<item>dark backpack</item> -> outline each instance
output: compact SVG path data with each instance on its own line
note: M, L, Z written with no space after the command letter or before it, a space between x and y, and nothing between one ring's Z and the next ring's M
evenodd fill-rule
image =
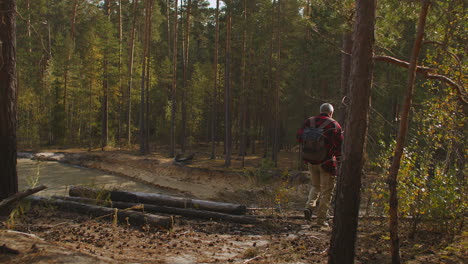
M313 116L310 120L310 125L304 128L302 136L302 155L303 159L311 161L322 161L326 159L328 152L325 142L324 129L327 125L333 122L334 120L330 118L326 120L317 128L315 124L315 119Z

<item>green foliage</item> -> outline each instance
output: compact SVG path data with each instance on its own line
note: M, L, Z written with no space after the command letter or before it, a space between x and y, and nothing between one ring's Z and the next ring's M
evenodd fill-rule
M267 182L272 179L272 177L274 174L274 170L275 166L273 161L269 159L263 158L260 165L258 168L245 168L244 171L244 175L245 175L250 179L257 183L262 184L266 183Z
M24 215L31 207L31 203L28 201L20 201L18 205L12 210L6 222L5 223L6 228L9 229L14 229L20 217Z
M441 225L433 225L434 229L453 235L457 232L468 204L466 199L467 195L466 182L464 175L464 151L463 147L466 143L466 139L463 133L465 118L459 104L453 101L450 96L425 101L414 114L413 127L410 134L409 143L405 149L398 178L399 211L402 217L412 217L417 224L422 220L432 220L436 223L445 223ZM373 208L387 209L388 193L385 182L386 169L390 166L391 151L394 147L394 143L382 147L387 150L382 152L380 157L376 159L374 165L379 168L382 176L375 181L370 188L373 190Z

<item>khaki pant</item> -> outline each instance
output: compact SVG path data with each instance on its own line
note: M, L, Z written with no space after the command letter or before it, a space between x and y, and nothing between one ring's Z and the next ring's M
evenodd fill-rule
M311 208L315 207L317 201L319 200L319 204L315 211L317 216L317 223L323 223L326 219L326 217L330 202L335 182L335 176L323 170L320 165L316 165L308 164L308 168L310 172L311 176L311 187L306 204L306 208Z

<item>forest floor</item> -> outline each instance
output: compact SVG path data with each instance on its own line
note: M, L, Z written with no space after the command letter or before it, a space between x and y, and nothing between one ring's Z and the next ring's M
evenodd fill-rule
M169 230L154 230L147 227L132 227L124 224L71 213L66 213L47 208L34 207L13 218L3 219L0 225L0 263L327 263L327 253L331 232L328 228L316 229L303 219L302 209L308 188L306 175L295 171L298 167L297 152L281 152L277 171L262 163L262 157L252 156L246 157L244 169L240 159L234 155L230 169L225 168L223 159L209 160L209 151L199 150L192 161L185 163L176 163L163 152L142 156L131 150L90 151L75 149L59 151L67 153L62 161L77 165L103 170L115 174L123 175L145 183L169 190L173 193L181 196L244 204L258 210L249 210L249 214L270 220L266 224L257 226L174 217L174 227ZM449 242L441 232L437 232L429 225L420 228L412 239L405 235L410 224L403 221L401 225L401 252L403 262L415 264L430 263L466 263L468 236L466 231ZM364 218L359 221L356 251L356 263L390 263L387 222L385 218ZM46 150L50 152L59 150Z

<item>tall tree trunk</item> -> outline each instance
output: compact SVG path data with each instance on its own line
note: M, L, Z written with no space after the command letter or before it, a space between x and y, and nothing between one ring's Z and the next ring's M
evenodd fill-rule
M109 87L108 80L109 76L108 69L108 50L107 52L108 39L106 39L105 42L103 64L103 87L102 110L101 134L101 148L104 152L106 146L108 145L108 117L109 105L108 107L109 101ZM111 14L110 5L110 0L104 1L105 14L108 20L110 20L110 12Z
M119 55L118 62L118 68L119 90L119 97L118 112L119 110L118 117L118 133L117 137L118 143L119 148L121 148L122 126L124 103L124 89L122 79L122 41L123 37L122 24L122 0L118 0L118 46L119 52L118 57Z
M147 55L146 78L146 110L145 142L145 152L148 153L150 152L149 136L150 124L150 100L149 96L150 92L151 76L151 50L152 28L152 19L153 15L152 15L154 4L154 0L150 0L149 19L148 33L147 50Z
M128 146L131 146L131 106L132 108L131 99L131 94L133 82L133 76L134 56L134 52L135 34L137 15L137 8L138 0L133 1L133 19L131 32L129 52L130 54L129 61L129 65L128 69L129 73L129 79L127 93L127 132L126 130L127 138L127 142Z
M104 59L103 72L104 70L103 79L103 90L102 107L102 111L101 132L101 149L104 151L108 143L108 99L109 95L108 78L108 63L106 59Z
M246 55L247 21L247 0L243 0L243 24L242 47L242 80L241 103L241 138L240 143L239 154L242 158L242 167L246 166L245 165L246 143L246 127L247 109L247 105L246 74Z
M170 16L170 0L166 0L166 18L167 24L166 26L167 38L168 56L170 57L172 52L171 39L171 33Z
M144 27L143 50L141 75L140 103L139 125L140 127L140 153L143 155L147 154L146 143L147 145L145 133L146 129L145 125L146 121L145 104L145 90L146 72L148 57L149 30L150 26L150 8L151 2L146 0L145 5L145 22Z
M70 34L72 41L74 42L76 30L75 31L76 23L76 19L78 3L78 0L74 0L73 8L72 13L71 25Z
M184 48L183 75L183 83L181 103L182 111L182 122L181 127L182 131L181 144L181 152L185 154L186 148L186 135L187 125L186 127L187 121L187 101L186 103L187 98L188 84L187 85L188 75L189 52L190 36L190 24L191 0L186 0L187 5L186 8L186 19L184 44Z
M339 122L344 125L347 118L347 109L346 105L349 100L349 82L351 66L351 56L353 44L352 37L352 31L345 31L343 34L342 44L341 65L341 93L343 98L340 107L340 113Z
M170 150L169 157L175 157L175 128L176 102L177 102L176 98L177 78L177 48L178 26L178 0L175 0L174 13L174 21L173 44L173 72L172 81L171 104L171 117L170 140Z
M30 53L32 52L31 37L31 15L30 0L27 0L26 7L27 5L27 26L28 44L28 52Z
M417 33L412 52L408 72L407 88L401 115L401 120L397 139L392 162L389 173L388 179L390 195L389 203L390 209L389 207L390 220L389 224L391 243L391 249L392 263L397 264L401 263L400 254L400 246L398 234L398 208L397 185L397 177L403 152L409 124L409 114L415 88L416 68L422 41L424 36L424 29L429 7L431 3L429 0L422 0L422 5L417 28Z
M277 12L276 31L277 29L276 38L276 59L275 80L274 103L274 111L275 115L274 120L274 128L272 154L272 158L275 164L276 168L278 164L279 140L280 128L280 110L279 95L280 91L281 59L281 6L281 0L277 0Z
M370 93L372 81L374 33L375 21L376 0L358 0L356 6L356 18L354 30L354 45L352 51L352 61L350 79L350 92L349 115L346 121L344 148L344 154L338 178L335 212L328 263L339 264L354 263L356 235L360 200L360 192L362 173L364 162L364 153L368 127L368 116L370 105Z
M231 101L230 80L230 76L231 38L231 20L232 22L231 14L231 10L230 1L226 2L227 9L226 26L226 32L225 61L226 59L225 66L225 143L224 141L225 149L225 166L228 167L231 165L232 141L231 120Z
M18 183L16 163L17 155L17 139L16 134L17 112L17 96L16 61L16 2L13 0L4 0L0 2L0 39L0 81L0 110L0 200L18 192Z
M219 0L217 0L216 3L215 34L215 38L214 61L214 79L213 96L211 104L211 159L215 159L215 137L216 129L215 131L216 119L216 107L217 103L218 85L218 64L219 42Z
M271 35L269 51L268 72L268 91L264 94L268 101L272 100L272 104L268 105L267 108L262 112L264 113L263 118L266 120L263 122L264 153L263 157L266 158L268 155L268 150L272 141L272 137L271 133L270 133L273 127L272 122L268 122L271 118L271 113L275 109L270 105L274 105L274 99L271 95L270 91L274 90L273 83L274 78L273 73L273 54L275 31L274 23L274 19L276 0L274 0L272 6L270 20L270 24L272 25L271 30ZM272 146L272 153L273 151L273 143Z
M89 81L89 92L88 96L89 101L88 118L88 151L90 151L92 150L93 140L92 128L92 124L91 120L93 120L93 110L92 112L93 106L93 81L91 78Z

